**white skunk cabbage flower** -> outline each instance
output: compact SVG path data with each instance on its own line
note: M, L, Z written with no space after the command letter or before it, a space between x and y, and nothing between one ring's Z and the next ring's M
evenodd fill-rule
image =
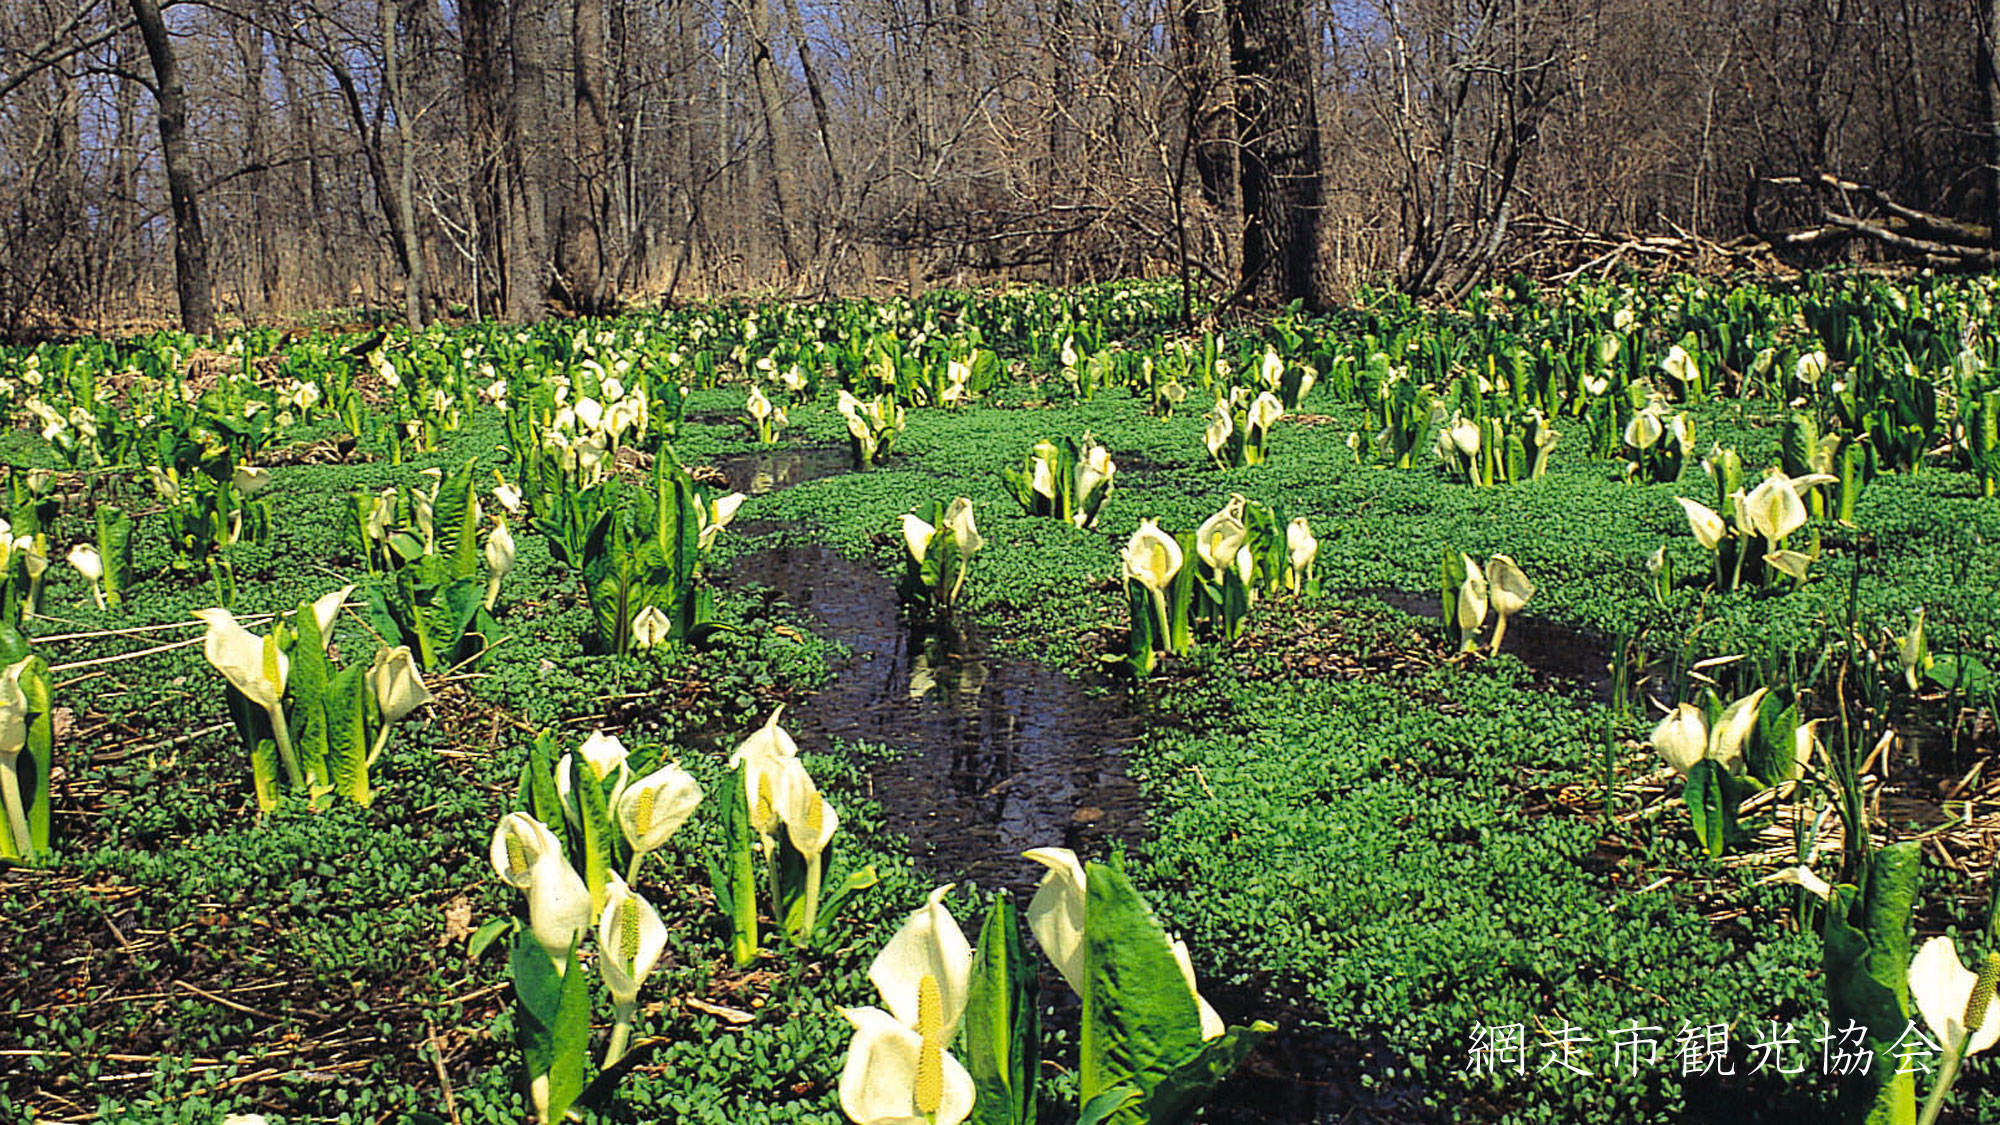
M900 518L907 552L912 560L921 566L926 559L929 543L936 530L934 526L913 513L906 513Z
M1697 361L1681 346L1677 344L1672 346L1666 356L1661 359L1659 366L1665 373L1684 384L1694 381L1701 376Z
M555 769L556 787L567 817L577 821L581 815L573 792L572 761L579 754L587 770L599 781L617 779L613 787L613 797L630 781L630 773L627 763L629 752L618 738L596 730L581 746L575 754L565 753L558 759Z
M762 837L767 850L776 849L776 832L780 826L778 790L784 776L796 761L798 750L796 743L779 725L783 704L774 710L764 726L744 740L733 752L727 763L731 770L744 766L744 781L752 825Z
M935 1026L909 1027L879 1008L840 1008L840 1012L855 1028L838 1084L842 1112L859 1125L959 1125L971 1114L977 1095L970 1073L949 1053Z
M747 493L735 492L716 499L706 504L696 506L699 528L697 541L698 549L705 551L710 548L721 530L728 525L747 498Z
M1452 446L1463 456L1469 458L1477 456L1481 447L1481 432L1478 424L1462 417L1455 417L1445 432Z
M1490 558L1485 571L1491 609L1499 616L1490 651L1498 653L1509 619L1523 608L1535 591L1533 583L1509 556L1498 553Z
M1728 526L1721 516L1700 502L1683 497L1675 497L1685 510L1689 525L1695 537L1702 546L1712 552L1718 550L1720 543L1728 532Z
M100 610L105 610L107 602L103 588L104 567L102 557L93 545L79 543L71 548L67 555L68 562L88 580L96 607Z
M244 696L269 711L278 707L285 689L289 670L289 659L278 647L273 638L256 636L240 626L228 610L219 607L196 611L195 616L208 624L203 647L205 658Z
M378 705L385 728L397 723L421 706L434 702L434 697L423 682L409 646L379 649L365 675L367 683Z
M672 629L670 619L657 606L646 605L634 617L631 629L633 643L640 648L651 648L664 643L670 638Z
M1298 593L1303 583L1308 580L1315 564L1319 543L1312 533L1306 518L1302 516L1292 519L1286 528L1286 537L1289 565L1287 580L1290 591Z
M247 499L262 491L272 483L272 475L268 469L246 465L238 465L232 475L232 483L239 495Z
M1921 606L1915 613L1910 633L1896 639L1899 663L1907 686L1912 693L1918 690L1922 673L1928 670L1932 663L1925 633L1925 611Z
M1183 556L1178 542L1159 528L1156 519L1141 519L1139 527L1123 550L1121 558L1125 577L1139 582L1155 592L1163 592L1183 566Z
M490 611L496 602L501 583L507 573L513 568L517 555L516 544L503 518L496 517L495 527L489 533L483 548L484 560L488 570L488 577L484 603L485 608Z
M1267 345L1267 349L1262 358L1260 366L1260 373L1262 380L1268 388L1275 390L1281 385L1284 371L1284 363L1271 346Z
M959 496L949 503L944 513L943 525L952 534L957 551L962 559L970 557L984 546L984 541L976 529L971 501L967 497Z
M1951 1051L1968 1032L1968 1018L1976 1015L1980 1021L1963 1050L1966 1056L1983 1052L2000 1040L2000 1006L1992 1002L1991 971L1995 966L1996 954L1989 954L1981 973L1970 972L1961 962L1951 938L1942 935L1929 939L1912 959L1907 976L1910 995L1940 1045ZM1983 976L1989 981L1982 1013L1970 1012L1974 994Z
M954 885L948 884L932 891L925 905L913 911L872 962L868 973L889 1012L907 1027L920 1027L926 1003L937 1003L940 1042L950 1042L967 1005L974 953L960 926L942 902Z
M1768 541L1774 544L1784 539L1807 522L1807 511L1791 479L1779 472L1768 477L1749 492L1739 507L1743 508L1751 527Z
M693 776L676 764L668 764L628 784L619 794L613 812L635 857L657 850L690 819L705 795Z
M1461 633L1468 638L1477 633L1487 616L1489 605L1489 584L1478 562L1468 555L1462 555L1466 576L1458 589L1457 610L1457 624Z
M1083 995L1086 961L1084 942L1087 895L1086 870L1071 849L1050 847L1033 849L1023 853L1024 857L1048 868L1027 910L1028 926L1045 953L1074 992Z
M1234 424L1232 415L1225 402L1218 400L1215 408L1211 411L1210 420L1204 432L1204 440L1211 457L1220 465L1227 467L1222 458L1222 453L1234 431Z
M1650 739L1651 743L1670 767L1685 777L1694 766L1706 756L1708 741L1707 723L1701 709L1690 703L1681 703L1657 725Z
M1649 410L1636 413L1624 430L1623 439L1625 444L1635 449L1642 450L1649 448L1658 442L1665 433L1665 428L1658 413Z
M1087 900L1087 871L1072 850L1054 847L1033 849L1022 855L1049 868L1028 907L1028 924L1038 943L1072 989L1082 996L1086 972L1085 931ZM1203 1040L1214 1039L1227 1030L1219 1016L1199 992L1185 942L1170 937L1170 947L1198 1009Z
M1195 536L1197 553L1219 582L1224 571L1233 564L1235 556L1247 540L1247 528L1241 519L1248 501L1240 493L1232 493L1227 503L1199 526Z
M1201 1030L1201 1036L1204 1041L1218 1038L1226 1033L1226 1025L1214 1008L1199 992L1189 952L1185 942L1174 936L1170 941L1170 947L1189 990L1197 1005Z
M1711 728L1701 708L1682 702L1654 730L1651 742L1671 767L1684 776L1702 759L1713 760L1731 773L1740 775L1745 769L1743 746L1755 726L1761 704L1769 688L1760 689L1731 703ZM1810 752L1812 733L1806 733L1806 753Z
M526 889L533 866L547 853L561 854L561 842L545 825L527 812L513 812L502 818L494 832L489 851L489 859L496 874L504 882L518 889Z
M621 1018L629 1020L640 990L664 952L667 936L666 927L655 908L613 872L607 889L606 900L597 928L598 968Z
M349 593L353 590L354 586L349 584L327 594L312 602L312 612L321 637L323 648L330 646L335 623Z

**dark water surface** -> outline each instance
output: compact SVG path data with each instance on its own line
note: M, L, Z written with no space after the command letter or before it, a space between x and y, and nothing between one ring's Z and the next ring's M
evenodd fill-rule
M818 632L848 647L825 688L785 714L785 725L807 751L824 750L834 738L885 744L900 754L871 768L872 795L883 805L891 828L908 836L915 859L939 880L971 880L1028 894L1045 869L1019 857L1028 847L1064 846L1086 855L1103 854L1106 839L1140 840L1145 830L1144 808L1123 756L1142 733L1142 723L1124 693L1103 694L1037 661L996 657L977 634L949 642L913 629L901 614L891 577L817 543L762 548L735 558L721 582L806 611ZM1224 1125L1302 1125L1337 1122L1410 1122L1435 1118L1423 1112L1421 1088L1402 1082L1363 1083L1363 1076L1406 1065L1391 1053L1330 1029L1308 1026L1317 1006L1293 987L1258 979L1237 989L1212 983L1203 991L1232 1024L1271 1018L1280 1027L1215 1094L1202 1119ZM760 451L718 461L733 487L754 495L849 471L844 447L802 447ZM1044 972L1045 995L1062 1003L1054 1022L1075 1032L1076 1012L1063 984ZM1509 650L1528 629L1519 618L1510 625ZM749 535L772 524L739 525Z
M1121 696L1091 694L1082 684L1033 660L999 660L975 635L954 646L916 634L902 618L890 581L872 566L812 543L762 550L735 559L726 578L731 585L754 585L813 616L820 632L852 650L835 664L832 683L786 717L788 729L809 749L823 748L834 738L886 744L902 754L872 769L874 796L884 805L892 829L909 835L914 856L939 877L1028 890L1044 870L1018 856L1032 847L1062 846L1093 855L1106 835L1135 841L1145 824L1137 789L1123 768L1122 753L1139 735L1138 723Z

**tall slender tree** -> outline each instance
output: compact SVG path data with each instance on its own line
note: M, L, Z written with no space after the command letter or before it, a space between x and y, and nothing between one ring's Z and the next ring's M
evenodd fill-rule
M129 0L155 73L151 89L155 98L174 227L176 288L184 330L197 335L213 334L215 325L207 244L202 229L192 155L187 138L187 105L178 61L156 0Z

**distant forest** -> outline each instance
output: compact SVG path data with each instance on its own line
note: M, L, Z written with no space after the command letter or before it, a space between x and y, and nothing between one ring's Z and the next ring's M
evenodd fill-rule
M990 282L1181 274L1212 301L1330 303L1363 279L1449 300L1484 278L1521 269L1546 277L1618 267L1891 260L1957 269L1993 266L2000 157L1999 0L851 0L6 0L0 22L0 332L274 320L321 308L386 307L415 323L442 316L524 320L747 290L813 295Z

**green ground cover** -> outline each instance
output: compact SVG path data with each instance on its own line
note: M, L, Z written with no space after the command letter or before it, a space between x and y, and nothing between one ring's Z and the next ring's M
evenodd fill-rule
M1977 426L1995 346L1978 334L1986 282L1848 283L1813 278L1796 289L1602 286L1532 301L1516 290L1452 315L1381 302L1329 319L1248 322L1209 343L1234 373L1174 346L1170 294L1142 286L1073 293L945 294L909 305L719 306L581 327L440 330L350 357L356 338L245 339L266 369L173 337L6 354L2 390L27 427L4 435L14 528L39 524L52 560L26 634L51 666L58 708L52 854L0 872L0 959L26 970L0 986L0 1116L165 1123L257 1111L285 1121L394 1121L413 1110L472 1122L525 1120L505 949L469 956L471 932L521 908L486 860L537 731L570 751L596 728L619 733L638 772L677 759L713 794L727 791L724 757L779 704L809 710L842 652L808 606L725 591L706 641L607 654L578 570L522 515L484 657L429 677L437 702L396 730L374 771L375 803L261 811L217 671L182 624L221 599L222 581L168 530L175 504L145 470L174 459L160 433L210 434L180 461L191 492L202 456L270 466L266 532L220 546L238 617L287 610L350 582L376 585L349 535L351 497L473 469L482 497L498 476L534 492L536 434L615 371L650 395L652 415L625 444L699 469L760 448L738 420L752 378L788 413L783 448L846 444L838 387L907 403L907 424L879 465L747 498L705 561L712 574L777 541L813 541L902 575L901 517L925 500L970 499L982 535L957 612L1009 659L1048 661L1138 716L1144 733L1127 758L1148 810L1126 861L1224 1017L1284 1022L1269 1058L1358 1120L1794 1121L1837 1112L1816 1040L1829 1013L1818 904L1794 886L1760 883L1795 852L1745 843L1710 857L1648 739L1661 712L1713 675L1721 699L1783 685L1839 755L1887 724L1904 730L1878 840L1930 835L1916 933L1954 933L1969 964L1989 948L1985 925L1982 813L1936 795L1994 749L1990 700L1901 685L1893 642L1921 606L1933 654L1993 657L2000 626L2000 508L1985 492ZM634 1033L666 1040L622 1086L608 1120L838 1121L844 1007L865 1003L869 960L930 887L957 874L920 868L871 795L870 771L890 750L842 742L804 745L808 770L840 810L843 863L873 864L883 881L846 901L816 949L731 964L706 866L726 843L708 805L657 854L639 883L671 935ZM1190 533L1236 493L1311 521L1321 591L1260 597L1234 644L1210 635L1142 681L1116 671L1130 618L1119 553L1144 519ZM1877 460L1847 523L1815 516L1811 579L1720 592L1677 496L1719 503L1700 459L1717 443L1740 453L1751 485L1780 460L1791 400ZM1437 621L1402 611L1436 599L1445 551L1512 555L1537 589L1500 656L1457 657ZM1468 403L1511 426L1538 400L1563 434L1542 477L1476 488L1438 468L1433 435ZM1022 512L999 473L1041 440L1091 433L1119 465L1113 492L1090 529ZM1271 430L1265 464L1221 469L1204 443L1212 385L1255 381L1265 347L1320 380ZM1695 440L1673 480L1628 483L1616 440L1647 404L1630 386L1667 391L1659 409L1691 418ZM132 582L122 606L98 610L84 575L61 560L109 504L133 515ZM1428 387L1412 467L1373 453L1380 387ZM1726 1026L1732 1076L1682 1074L1677 1032ZM378 628L356 595L332 636L339 663L366 662ZM1477 1074L1479 1035L1520 1025L1525 1073ZM2000 1120L2000 1102L1975 1058L1952 1109L1964 1120ZM1610 1044L1623 1026L1658 1027L1659 1060L1632 1066ZM1941 421L1889 416L1919 376L1945 404ZM1841 680L1821 660L1859 634L1879 662ZM650 506L649 457L616 463L628 505ZM1759 1067L1752 1043L1790 1027L1789 1076ZM1625 341L1599 392L1584 385L1601 332ZM1709 382L1676 382L1658 363L1684 341ZM1049 1068L1044 1120L1063 1120L1075 1076ZM291 379L321 387L320 402L275 426ZM180 419L165 403L205 364L219 371ZM1796 800L1809 821L1838 800L1838 786L1814 779ZM1589 1036L1574 1073L1549 1063L1566 1027ZM1646 561L1663 544L1679 584L1656 598ZM950 899L969 931L992 887ZM216 429L247 400L265 403L237 433ZM1169 417L1156 408L1166 379L1189 393ZM1836 696L1866 675L1886 685L1864 701ZM952 404L950 360L966 363L965 402ZM29 413L32 397L70 419L60 429ZM1057 1005L1054 1058L1076 1018ZM508 411L479 398L503 377ZM10 613L26 581L9 561ZM1837 844L1815 866L1842 876ZM542 506L576 489L544 482Z

